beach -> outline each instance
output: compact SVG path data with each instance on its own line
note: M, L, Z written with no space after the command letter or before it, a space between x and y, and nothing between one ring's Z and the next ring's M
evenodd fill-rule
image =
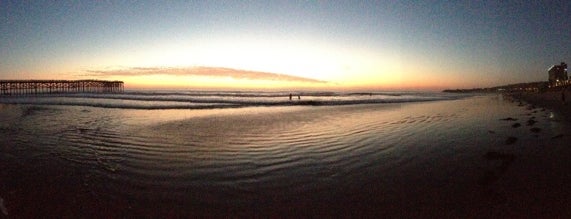
M57 217L272 217L353 217L372 216L393 218L436 217L570 217L571 189L567 184L571 179L571 148L567 146L570 136L571 125L561 111L543 107L530 99L521 103L499 93L443 100L427 101L326 105L288 104L287 99L283 104L207 109L156 109L97 107L97 103L69 105L0 104L0 197L7 216L17 218L52 216Z
M517 100L521 100L527 103L548 108L553 110L562 115L567 121L571 122L571 98L571 90L561 88L555 88L545 92L517 92L509 95Z

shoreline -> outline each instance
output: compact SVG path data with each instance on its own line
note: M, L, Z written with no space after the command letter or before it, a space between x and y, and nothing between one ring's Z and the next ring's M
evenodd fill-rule
M555 91L549 91L538 93L522 92L512 93L506 94L516 101L523 101L534 106L539 107L546 108L560 115L561 119L567 122L571 122L571 93L569 90L565 90L564 97L565 95L565 101L562 100L562 90L557 90Z

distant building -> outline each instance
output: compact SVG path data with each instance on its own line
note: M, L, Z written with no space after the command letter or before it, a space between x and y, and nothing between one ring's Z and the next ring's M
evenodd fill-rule
M553 66L548 69L548 73L549 77L548 80L551 86L560 86L566 84L567 84L568 77L567 70L567 65L565 62L561 62L561 64L559 65L555 65Z

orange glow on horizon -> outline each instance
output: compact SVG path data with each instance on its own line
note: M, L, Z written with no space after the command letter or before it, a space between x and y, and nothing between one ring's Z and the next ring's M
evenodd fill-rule
M309 89L314 90L438 90L458 88L469 88L485 86L485 84L477 84L465 82L465 80L460 80L460 76L452 77L446 77L446 75L433 73L424 74L418 73L421 69L404 69L397 63L390 65L380 66L370 62L368 63L364 62L361 66L344 69L346 73L337 75L337 78L330 77L335 80L328 80L324 83L316 83L295 81L263 80L204 75L200 76L194 75L176 75L160 74L138 75L114 75L88 76L84 70L79 73L59 73L45 74L43 78L32 77L31 74L18 74L18 77L6 79L89 79L112 80L125 81L125 89L215 89L238 90L250 90L254 89L269 90Z
M213 77L191 76L180 76L158 75L152 75L148 76L136 76L124 77L125 87L128 89L235 89L239 90L244 89L276 89L299 88L328 88L333 86L326 84L320 84L300 82L262 80L238 79L227 77Z

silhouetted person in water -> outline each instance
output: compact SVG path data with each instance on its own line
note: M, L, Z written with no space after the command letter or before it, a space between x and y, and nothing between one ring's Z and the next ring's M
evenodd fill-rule
M290 92L289 97L290 102L292 99L292 94Z
M298 100L300 100L300 95L298 95Z

